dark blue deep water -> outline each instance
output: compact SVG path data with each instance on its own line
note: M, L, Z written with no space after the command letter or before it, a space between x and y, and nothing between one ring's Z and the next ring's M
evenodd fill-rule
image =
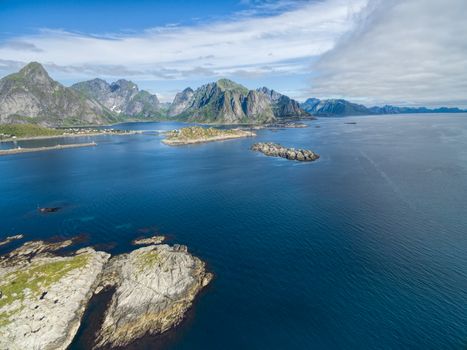
M15 155L0 158L0 236L24 233L28 239L85 234L89 243L116 254L131 249L129 242L142 234L156 231L169 237L169 243L186 244L192 253L205 260L216 277L212 284L204 291L182 325L165 336L139 343L135 348L164 349L465 349L467 345L467 115L403 115L316 120L307 129L260 130L257 138L173 148L161 144L161 136L147 135L93 137L98 147ZM247 150L254 141L275 141L287 146L310 148L322 156L315 163L299 163L265 156ZM181 125L172 123L122 124L131 129L170 129ZM41 216L35 209L39 206L63 206L63 211ZM64 141L54 140L28 143L40 145Z

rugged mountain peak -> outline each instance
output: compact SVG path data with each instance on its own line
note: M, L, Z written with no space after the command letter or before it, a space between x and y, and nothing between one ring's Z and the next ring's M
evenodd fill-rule
M270 89L266 87L262 87L257 89L257 91L267 96L272 104L273 110L276 117L281 118L296 118L305 117L309 115L308 113L301 108L298 102L274 90Z
M186 94L188 93L192 93L195 91L190 87L186 87L188 88L185 88L182 92Z
M98 124L112 121L111 114L105 108L94 101L83 96L79 92L65 87L52 79L42 65L36 62L31 62L18 72L5 77L0 80L0 122L34 121L43 125L90 124Z
M192 88L188 87L181 92L177 93L173 101L168 110L169 117L170 116L174 116L178 115L187 109L192 102L192 98L194 94L194 90Z
M137 93L139 90L137 85L131 81L125 80L124 78L110 84L110 87L112 91L113 92L119 89L121 90L125 90L128 92L133 92Z
M53 81L48 74L44 67L39 63L35 62L31 62L24 67L17 73L9 75L18 81L17 82L21 83L34 84L41 84L39 85L47 84L51 84Z
M277 102L283 95L279 93L274 90L268 88L264 86L265 87L258 88L257 91L261 92L268 96L271 101L273 102Z
M231 80L223 78L224 79L219 79L216 83L217 87L223 91L231 91L240 93L244 95L247 95L249 91L246 87Z
M81 92L87 96L95 100L113 112L125 116L143 118L155 117L160 115L160 105L157 97L144 90L139 90L138 86L132 81L121 79L109 84L105 81L101 79L95 79L87 81L81 82L73 85L72 88Z
M30 63L23 67L18 73L25 76L30 75L40 75L49 77L47 72L43 66L40 63L36 62L30 62Z

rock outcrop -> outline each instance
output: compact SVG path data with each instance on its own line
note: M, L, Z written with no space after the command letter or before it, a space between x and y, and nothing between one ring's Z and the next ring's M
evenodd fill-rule
M0 258L0 349L16 350L23 349L66 349L71 343L79 328L83 314L92 295L110 287L115 291L104 316L104 320L96 335L95 347L113 347L127 344L147 334L161 333L176 325L181 321L196 295L211 280L212 275L206 271L204 262L188 253L185 246L152 245L110 258L110 254L89 248L83 248L65 256L58 255L59 251L72 245L73 239L60 242L48 243L41 241L29 242Z
M25 122L33 122L48 126L56 126L78 124L102 124L112 122L116 120L111 112L97 102L72 89L68 88L53 80L39 63L34 62L27 65L17 73L6 76L0 80L0 123Z
M102 287L115 287L116 289L105 315L102 326L97 335L97 347L113 347L125 345L147 334L156 334L161 333L178 324L189 307L197 293L211 280L212 276L205 271L205 265L202 261L188 253L186 247L182 246L155 245L138 249L130 253L113 258L105 269Z
M35 242L19 248L0 261L0 349L66 349L73 339L80 325L81 319L87 304L93 293L104 265L111 255L103 252L97 252L91 248L81 249L71 256L61 256L53 255L49 252L58 249L58 245L48 247L44 242Z
M280 157L285 158L290 160L305 161L313 161L319 159L319 155L310 150L290 148L285 148L279 144L271 143L255 143L251 148L251 150L260 152L268 156Z
M110 84L101 79L95 79L74 84L71 88L97 101L112 112L122 116L138 118L146 118L159 117L161 113L160 103L157 97L144 90L139 90L138 86L133 82L122 79Z
M22 234L18 234L18 235L9 236L5 238L6 239L0 241L0 246L2 246L8 244L13 241L21 239L24 237Z

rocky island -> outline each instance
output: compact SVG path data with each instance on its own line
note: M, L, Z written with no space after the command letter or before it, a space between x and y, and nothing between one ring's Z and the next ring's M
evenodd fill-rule
M235 129L220 129L211 127L207 128L194 126L196 127L188 127L177 130L170 131L166 133L166 137L163 141L165 144L173 146L178 145L183 145L217 141L256 136L256 134L250 131Z
M211 281L212 275L206 272L204 263L199 259L191 255L184 246L152 245L135 250L129 253L113 257L109 254L89 247L80 249L72 253L60 254L60 250L73 244L72 239L62 242L48 243L41 241L29 242L0 258L0 349L66 349L72 342L78 330L84 313L92 296L110 288L114 293L104 316L104 321L96 332L95 348L125 345L147 334L157 334L165 331L179 323L198 292Z
M310 150L290 148L286 148L279 144L271 143L255 143L251 148L251 150L260 152L268 156L280 157L285 158L290 160L305 161L313 161L318 159L319 155Z

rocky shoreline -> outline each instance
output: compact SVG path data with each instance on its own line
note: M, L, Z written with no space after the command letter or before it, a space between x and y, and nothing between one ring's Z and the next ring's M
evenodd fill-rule
M260 152L268 156L279 157L285 158L289 160L304 161L314 161L319 159L319 155L310 150L290 148L283 147L282 145L274 143L257 143L252 145L251 150Z
M90 132L78 132L74 133L70 132L65 132L62 134L57 135L37 136L18 137L0 138L0 143L4 143L24 141L43 140L55 139L60 138L76 138L91 137L107 135L108 136L118 136L133 135L142 133L142 131L119 130L111 129L103 129L100 131L94 130Z
M212 275L206 271L204 262L190 254L185 246L151 245L137 249L129 253L112 257L107 252L97 251L90 247L80 249L64 256L59 254L59 250L72 244L72 239L63 242L49 243L41 241L29 242L0 258L0 349L66 349L74 339L89 301L94 294L113 289L114 293L104 316L104 320L95 334L94 348L105 348L126 345L147 334L159 334L180 323L199 291L210 282Z

